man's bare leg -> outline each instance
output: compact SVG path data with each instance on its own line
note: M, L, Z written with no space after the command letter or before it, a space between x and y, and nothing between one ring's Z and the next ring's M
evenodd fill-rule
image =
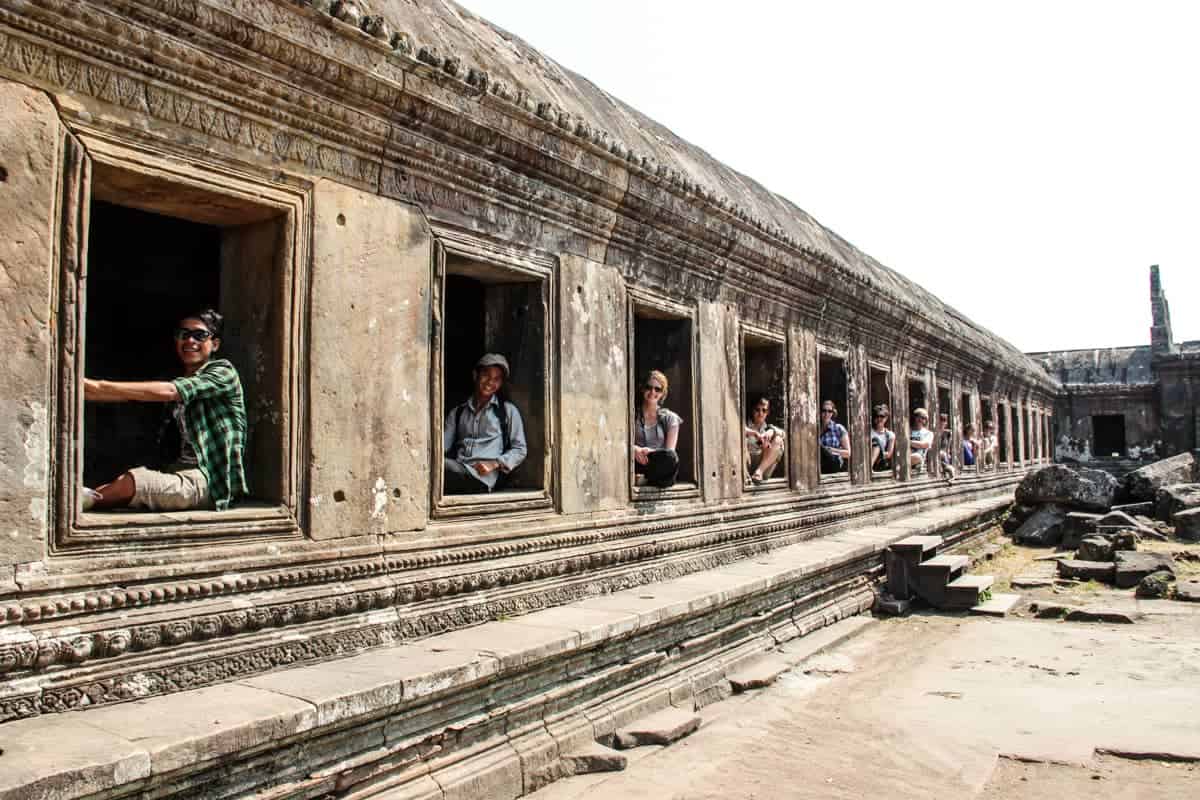
M778 446L773 440L772 442L764 446L759 466L755 473L760 481L770 477L781 457L783 448Z
M109 482L98 487L94 490L99 496L95 501L92 507L93 510L101 510L124 507L128 506L134 497L136 488L135 481L131 473L126 472Z

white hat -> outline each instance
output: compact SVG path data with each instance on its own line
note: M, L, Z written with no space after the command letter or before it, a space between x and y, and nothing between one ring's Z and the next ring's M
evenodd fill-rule
M475 366L475 370L490 366L497 366L503 369L506 378L509 376L510 370L507 359L503 355L495 353L487 353L478 360Z

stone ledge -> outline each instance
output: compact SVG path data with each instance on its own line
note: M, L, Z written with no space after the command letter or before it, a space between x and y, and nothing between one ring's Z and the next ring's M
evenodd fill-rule
M212 770L227 770L229 761L285 749L312 737L354 730L354 751L388 750L418 740L432 757L428 768L446 769L465 781L464 763L481 758L508 782L531 757L516 750L503 730L517 720L548 720L557 686L572 679L568 658L581 658L639 634L650 636L645 647L654 647L654 632L738 608L737 601L850 565L861 574L888 544L914 533L972 524L1007 505L1004 497L919 513L900 523L842 532L687 577L623 591L411 643L382 647L354 656L271 673L233 683L68 714L42 716L0 725L0 800L26 800L41 797L69 800L112 790L121 793L160 786L168 796ZM640 668L654 671L663 661L663 648L693 653L692 673L713 657L735 665L719 652L725 638L749 648L740 658L771 648L778 640L751 617L734 618L698 646L677 648L678 632L640 657L578 677L577 681L600 681L612 699L590 707L611 720L591 724L593 740L605 728L651 708L635 708L627 689ZM477 690L517 698L495 709L457 718L444 709ZM335 768L324 768L332 789L338 776L359 768L347 752ZM381 721L398 714L412 717L393 734ZM564 719L589 712L571 708L573 697L563 691ZM843 613L833 607L807 629L839 619ZM706 684L688 677L695 685L677 696L685 703ZM664 708L675 697L653 688L654 704ZM783 638L793 638L808 631L796 625ZM724 681L724 665L709 673ZM796 613L783 608L784 620Z

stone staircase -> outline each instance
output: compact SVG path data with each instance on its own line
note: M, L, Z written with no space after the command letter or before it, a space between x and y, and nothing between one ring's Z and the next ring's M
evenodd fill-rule
M891 544L885 554L887 590L895 601L893 608L903 613L912 601L918 599L939 610L952 611L969 611L980 614L1004 616L1020 598L1014 594L991 595L990 589L995 580L992 576L967 574L972 561L965 555L940 553L943 543L942 537L935 535L914 535Z

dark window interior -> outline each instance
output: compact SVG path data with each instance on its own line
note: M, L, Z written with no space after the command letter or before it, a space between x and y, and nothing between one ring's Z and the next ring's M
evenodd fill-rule
M965 429L966 425L974 422L971 403L971 396L968 392L961 395L960 410L960 420L961 426Z
M246 468L252 500L280 503L286 486L284 437L287 414L283 402L286 382L284 328L288 305L278 256L286 226L283 216L269 217L258 208L258 221L226 226L202 223L131 208L93 197L89 225L84 365L87 376L115 380L167 380L181 375L171 336L182 316L210 305L223 314L225 322L220 349L215 356L229 359L238 370L243 386L248 422ZM159 452L159 434L170 407L154 403L86 403L83 428L83 480L86 486L103 483L135 465L162 466L176 454Z
M950 416L952 409L952 402L950 390L944 387L938 387L938 405L939 425L937 429L939 432L949 430L950 420Z
M881 405L886 406L889 413L889 418L886 424L887 429L895 431L894 421L890 418L891 408L891 398L888 372L878 369L870 368L870 402L868 427L873 428L875 407ZM894 457L902 452L898 442L894 452ZM874 471L886 473L891 471L887 469L878 470L871 466Z
M1091 419L1094 439L1094 455L1100 457L1123 456L1126 450L1125 419L1123 415L1093 415Z
M451 255L446 262L443 327L443 408L447 414L473 394L473 366L484 353L494 352L503 355L509 361L510 373L501 391L506 400L514 404L522 416L528 449L526 460L509 477L505 488L512 490L543 489L546 457L545 422L546 416L544 387L546 381L544 284L539 277Z
M908 381L909 410L909 417L918 408L925 408L928 412L928 406L926 401L925 386L923 382L919 381Z
M848 437L853 438L853 427L847 411L848 405L848 383L844 360L833 356L822 354L818 358L819 374L819 402L832 402L837 411L835 421L846 428ZM826 423L817 413L821 426ZM843 472L848 467L843 466Z
M757 397L764 395L770 400L769 423L786 431L785 386L785 362L784 347L782 343L745 335L743 359L744 367L744 384L743 407L747 421L750 417L751 405Z
M998 444L998 460L1003 463L1008 463L1007 451L1009 435L1009 407L1002 403L998 405L998 424L997 428Z
M630 398L631 420L635 412L640 395L637 390L650 370L659 370L668 377L668 396L662 405L682 417L676 450L679 458L678 482L696 483L695 444L698 426L693 401L692 345L692 321L688 318L673 317L657 309L639 306L634 309L634 397Z
M1023 411L1023 430L1024 434L1023 439L1023 460L1027 461L1031 459L1033 432L1033 428L1031 424L1032 414L1027 409Z
M990 398L986 397L981 397L981 411L982 423L986 424L988 422L993 420ZM982 435L982 430L980 432Z
M172 335L181 316L208 305L220 310L220 232L218 228L93 200L89 225L85 373L88 377L124 381L167 380L181 375ZM155 403L86 403L84 421L83 482L90 487L106 482L135 465L159 465L158 434L169 406Z
M770 406L767 422L786 432L788 428L786 421L785 393L786 389L785 350L783 343L745 333L743 337L743 389L742 406L744 418L749 422L754 404L760 396L767 396ZM774 480L786 477L787 459L783 458L774 471Z

